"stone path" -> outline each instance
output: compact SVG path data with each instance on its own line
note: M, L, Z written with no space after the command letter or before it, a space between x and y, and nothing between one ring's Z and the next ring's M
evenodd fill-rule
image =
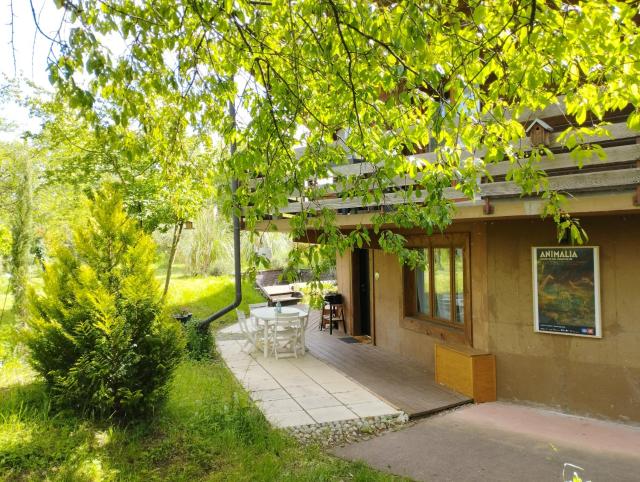
M219 352L227 365L260 408L271 423L279 427L294 427L313 424L323 424L383 416L403 416L402 412L337 370L308 353L304 357L279 359L265 358L259 353L249 354L242 350L244 344L238 325L233 325L220 331L216 338L216 344Z

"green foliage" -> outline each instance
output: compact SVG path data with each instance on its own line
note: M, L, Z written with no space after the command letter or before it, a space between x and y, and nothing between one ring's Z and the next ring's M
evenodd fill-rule
M107 111L96 112L90 119L79 116L74 102L60 95L51 97L32 98L29 103L33 114L43 121L42 131L30 137L35 146L48 154L45 177L52 189L62 186L85 190L94 189L102 183L117 180L126 210L148 232L173 230L171 254L175 252L180 240L184 222L193 218L214 191L216 151L211 144L210 139L189 131L183 113L177 105L167 105L167 100L157 96L147 98L144 114L146 120L144 128L111 122ZM166 274L164 296L170 283L173 256L171 255Z
M175 257L177 263L184 265L187 275L196 276L232 274L234 269L233 248L233 228L231 218L220 211L218 199L212 197L192 221L194 221L193 229L183 229L180 242ZM288 256L294 244L288 234L273 232L264 232L257 235L243 231L241 235L241 250L242 266L246 268L253 266L253 259L258 251L264 250L270 254L270 259L265 259L265 267L272 269L283 269L288 263ZM154 236L163 252L170 255L172 237L170 233L163 233L155 232Z
M33 239L33 196L31 153L21 150L12 158L15 165L14 174L16 178L15 184L14 203L11 218L11 246L9 258L10 284L14 299L14 311L19 319L24 321L27 309L27 294L30 257L30 251Z
M10 249L12 244L11 235L9 228L7 226L0 224L0 260L5 257L10 253Z
M233 273L233 232L232 225L229 219L221 214L212 201L194 219L194 229L183 232L181 245L177 254L177 259L183 263L189 275L216 275Z
M510 177L526 195L544 195L552 218L563 208L554 202L542 171L526 159L521 140L526 136L517 116L526 111L539 111L563 99L571 125L560 139L570 150L583 129L604 129L603 114L630 106L629 127L640 126L639 45L635 3L612 0L596 2L476 0L465 2L385 2L333 0L269 1L200 2L164 0L147 3L113 0L107 8L101 0L71 0L61 3L73 25L56 62L50 66L50 79L62 96L96 128L107 125L115 131L133 126L173 140L154 112L178 112L184 123L166 123L209 139L213 133L237 150L218 164L221 180L238 179L241 186L233 199L226 187L225 212L243 208L247 229L252 230L266 216L278 215L295 190L298 198L308 200L291 220L296 238L303 238L307 229L318 231L335 252L361 245L366 228L359 225L347 234L335 230L335 215L319 210L314 202L344 187L341 197L384 205L387 193L402 197L407 206L375 217L376 231L388 224L419 227L429 232L446 228L455 214L455 205L443 193L454 184L467 198L478 191L478 179L488 175L487 164L508 161L513 167ZM375 167L369 176L335 176L330 167L350 162L345 152ZM422 164L405 155L406 151L432 146L434 162ZM412 260L404 241L390 238L385 246L403 260ZM236 129L226 112L228 102L239 104L247 115ZM120 36L124 50L116 55L101 39ZM399 190L393 180L401 175L416 180L415 187ZM308 179L335 178L335 184L307 183ZM303 141L307 148L300 156L293 148ZM318 255L310 255L313 267ZM78 83L80 76L91 81ZM174 164L168 157L161 163Z
M0 374L0 386L5 376L11 372L10 361L16 351L18 344L19 336L15 328L17 323L12 309L13 305L13 298L10 292L9 282L8 278L4 276L0 276L0 360L3 364Z
M209 359L214 355L213 351L214 349L213 336L210 329L203 330L199 328L199 320L191 319L186 323L184 328L186 337L186 347L189 357L195 360Z
M138 220L147 232L166 231L177 223L194 217L212 193L216 153L209 142L189 133L180 110L163 104L159 97L147 98L144 113L148 129L137 129L129 125L106 125L110 120L104 112L89 120L78 115L78 111L69 107L69 98L54 96L31 99L32 114L43 121L42 131L32 137L33 144L50 155L46 173L48 181L55 185L70 185L85 189L94 189L102 183L116 180L128 214Z
M297 288L303 293L305 298L304 301L314 308L318 309L322 309L324 302L323 296L329 293L337 292L337 287L335 282L325 281L313 281Z
M82 206L80 206L80 191L67 183L52 183L47 173L52 164L61 154L61 149L56 150L56 146L46 150L36 142L29 133L22 133L22 141L6 142L0 143L0 256L4 257L6 269L14 274L17 312L21 312L24 318L27 275L33 265L34 256L38 262L40 270L50 247L59 242L64 242L68 237L68 228L70 221L82 215ZM27 81L17 79L5 85L6 101L16 105L24 106L33 104L43 93ZM8 242L9 250L5 250Z
M178 481L217 480L295 481L344 480L378 481L398 479L377 472L359 463L352 463L331 457L316 447L301 446L283 432L272 428L239 385L224 364L210 360L198 362L187 360L179 365L170 384L166 401L153 419L126 425L81 419L70 413L54 413L45 385L23 375L29 369L18 359L11 362L16 368L8 371L6 362L0 373L0 481L56 481L92 482L125 481L129 482L165 480ZM229 278L186 278L178 277L170 294L177 306L199 302L194 312L211 312L233 297L233 284ZM254 301L255 291L247 284L245 293ZM0 329L0 345L5 342L6 331Z
M548 200L544 216L551 216L556 224L557 232L557 239L558 243L582 244L589 239L587 232L582 227L579 219L572 217L562 209L561 204L563 200L563 196L557 193L544 193Z
M48 266L44 275L43 296L33 296L33 311L26 340L30 351L32 367L45 379L53 403L60 407L68 407L91 417L116 417L130 418L144 415L154 410L164 398L168 381L182 354L183 342L178 323L167 317L162 305L152 267L155 255L153 242L123 210L122 199L114 188L105 188L94 195L89 207L90 216L75 226L72 243L57 248L54 262Z

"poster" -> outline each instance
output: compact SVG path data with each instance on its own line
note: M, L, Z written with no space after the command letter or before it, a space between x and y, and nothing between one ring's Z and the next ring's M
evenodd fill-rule
M534 307L534 327L536 332L551 333L598 338L602 337L600 311L599 262L599 247L532 247Z

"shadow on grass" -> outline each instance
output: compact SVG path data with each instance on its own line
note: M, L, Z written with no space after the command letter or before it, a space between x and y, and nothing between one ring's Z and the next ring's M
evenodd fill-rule
M42 383L33 382L28 384L5 387L0 392L0 468L0 480L43 480L48 477L54 480L97 480L93 476L107 474L104 470L95 466L93 459L87 456L95 439L95 432L93 428L64 413L53 414Z

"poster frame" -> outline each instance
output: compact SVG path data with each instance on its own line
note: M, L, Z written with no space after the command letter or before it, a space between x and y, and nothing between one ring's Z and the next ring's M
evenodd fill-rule
M531 246L532 273L533 301L533 314L534 332L545 334L572 336L593 339L602 339L601 303L600 282L600 259L599 246L557 246ZM569 248L586 249L591 249L593 253L594 267L595 324L595 335L563 332L541 329L539 322L538 289L537 256L538 250L547 249L571 249Z

